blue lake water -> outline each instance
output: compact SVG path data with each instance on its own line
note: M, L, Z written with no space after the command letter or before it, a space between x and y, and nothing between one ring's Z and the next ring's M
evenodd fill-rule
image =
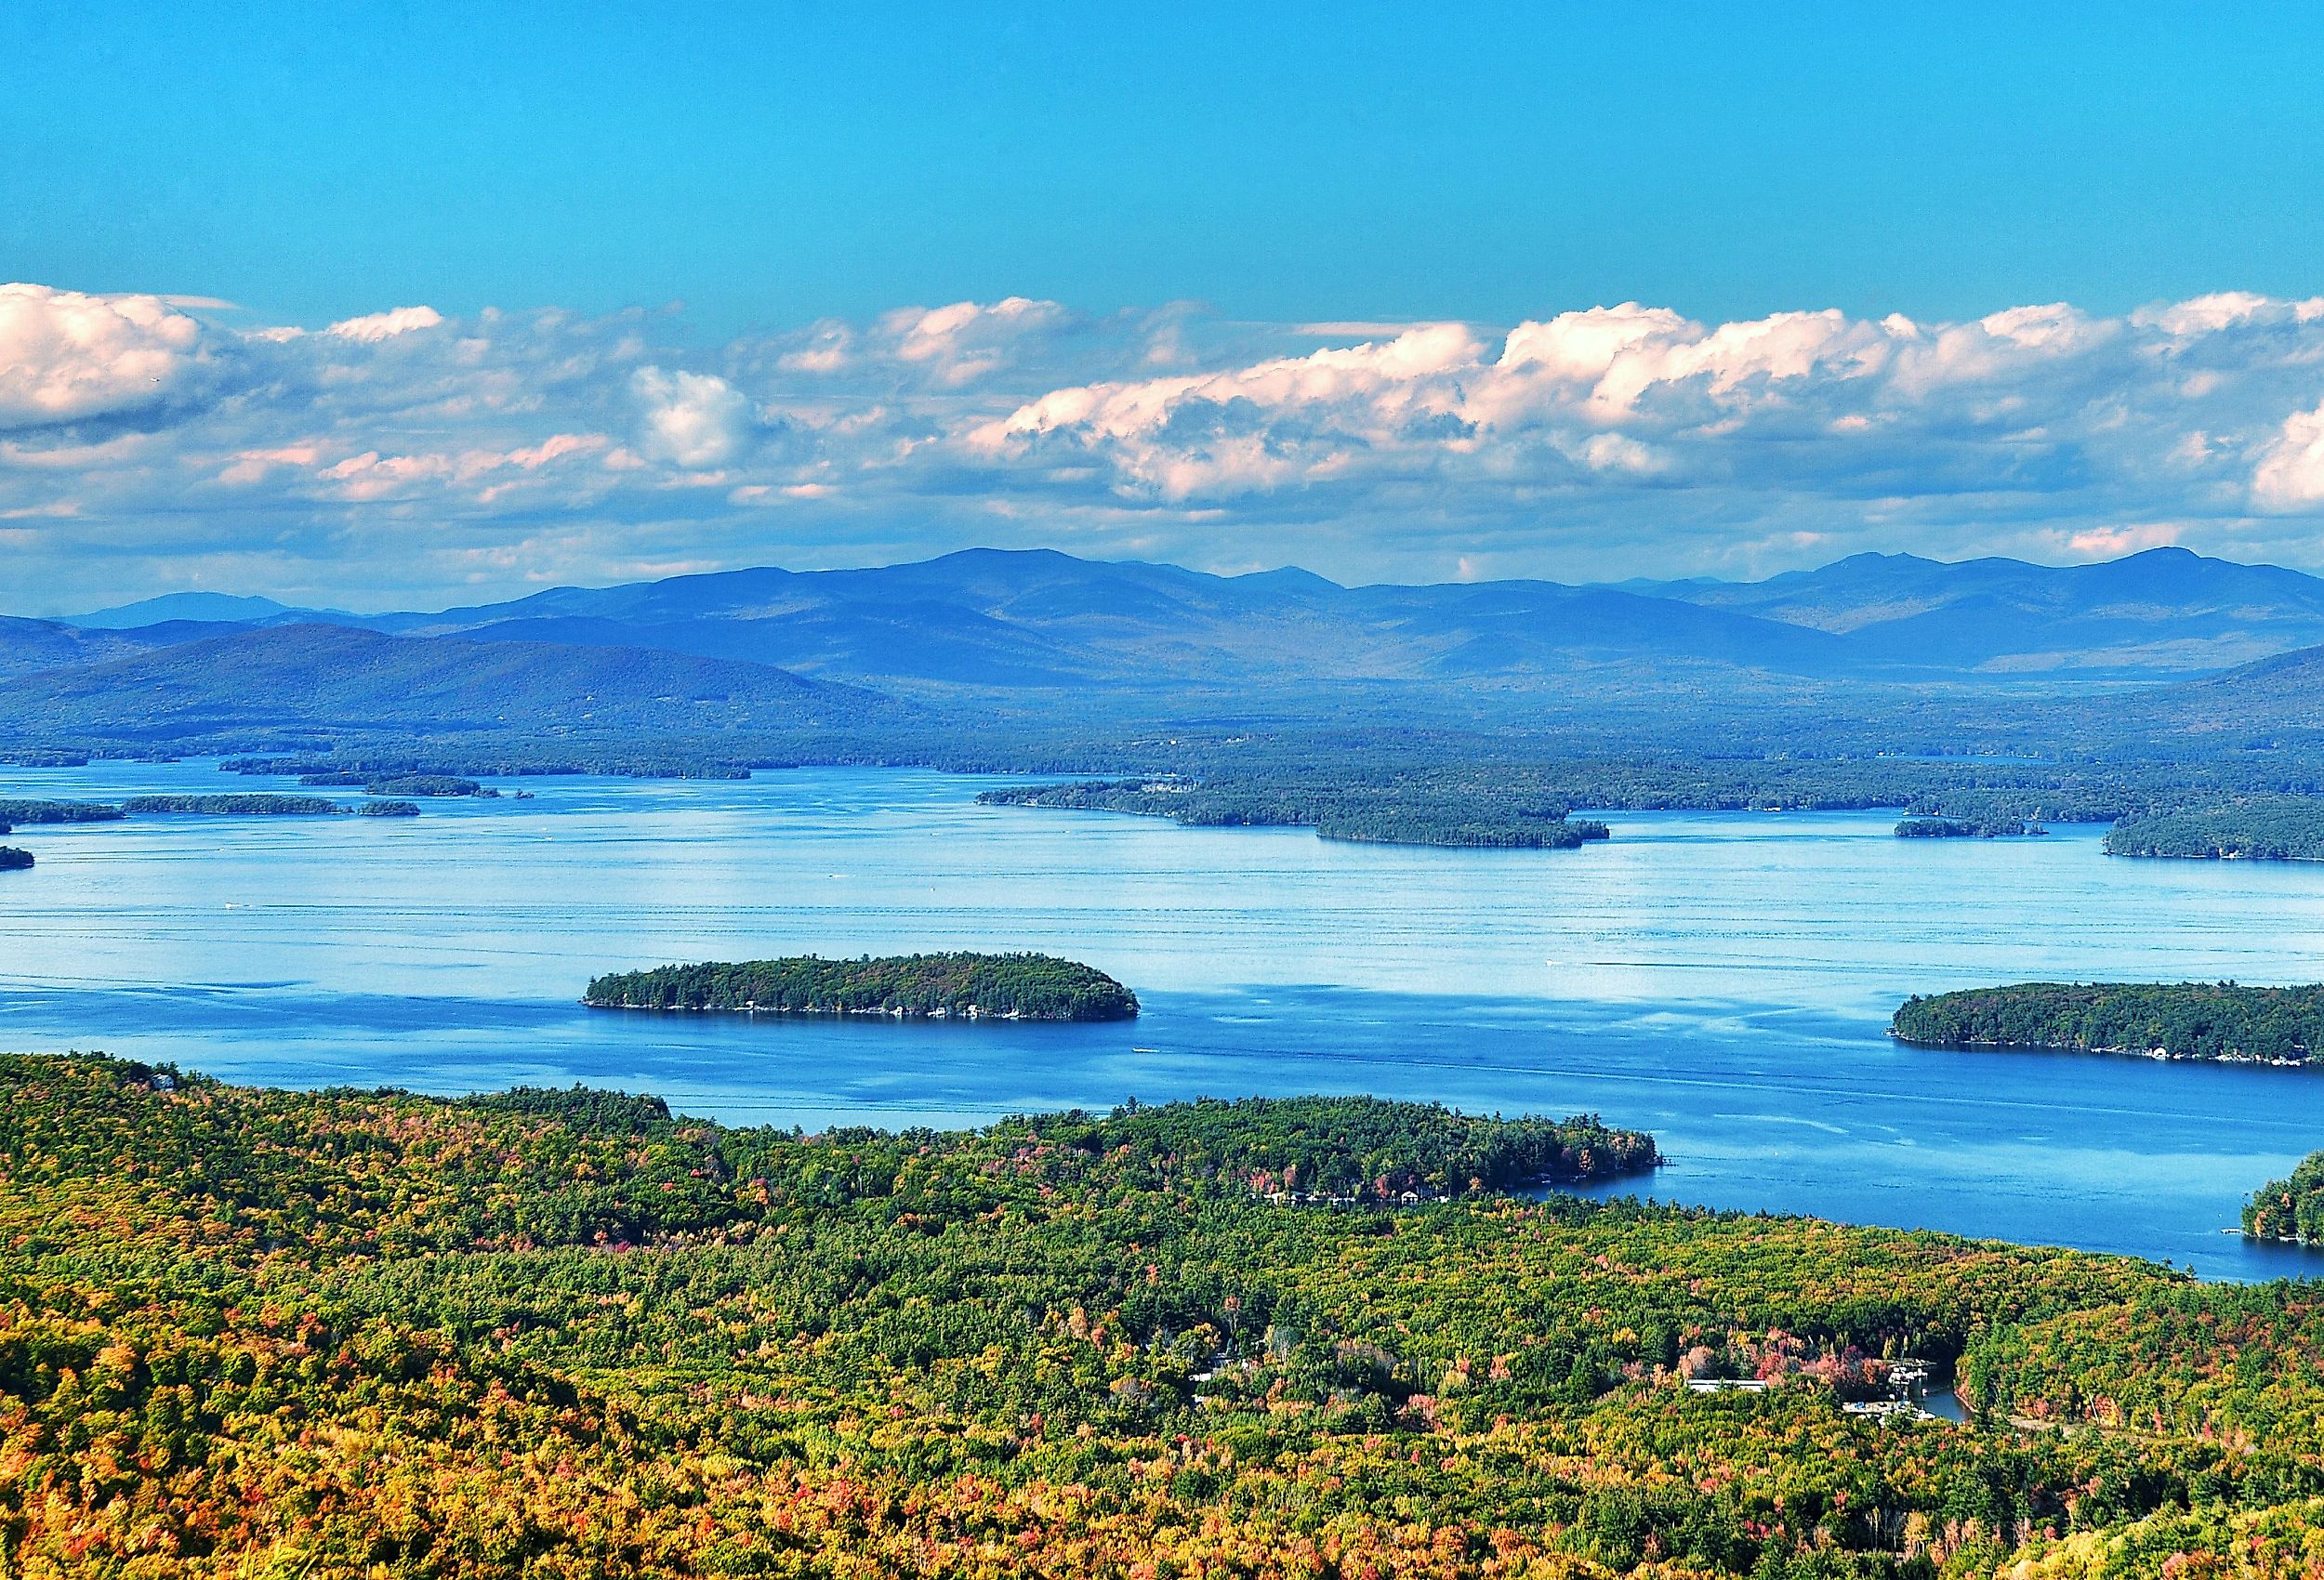
M975 806L981 780L918 771L809 770L726 783L538 779L533 801L430 803L418 820L157 818L16 833L41 864L0 878L0 1047L104 1049L260 1083L396 1085L442 1093L576 1079L662 1093L681 1109L736 1122L946 1124L1027 1111L1194 1096L1366 1091L1511 1113L1590 1111L1656 1132L1676 1162L1644 1188L1659 1197L2133 1252L2226 1277L2324 1272L2324 1258L2225 1236L2246 1192L2324 1144L2324 1073L2096 1058L1898 1048L1882 1031L1905 994L2030 978L2315 980L2324 972L2324 866L2108 861L2091 828L2030 842L1896 841L1887 815L1614 814L1615 839L1578 852L1462 852L1340 845L1295 830L1193 830L1142 819ZM596 971L681 960L954 947L1038 949L1085 960L1134 985L1147 1010L1136 1023L1099 1026L855 1024L588 1012L574 1001ZM77 770L0 769L0 797L289 788L218 773L213 764L98 764Z

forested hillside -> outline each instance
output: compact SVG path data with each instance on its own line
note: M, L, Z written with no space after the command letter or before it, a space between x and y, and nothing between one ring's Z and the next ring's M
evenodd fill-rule
M2118 1259L1789 1219L1490 1194L1415 1207L1340 1210L1270 1199L1292 1169L1454 1188L1505 1131L1496 1123L1339 1099L1020 1118L977 1132L737 1131L674 1116L651 1098L534 1090L479 1099L241 1090L173 1071L83 1058L0 1060L0 1534L11 1572L42 1576L1113 1575L1973 1576L2024 1560L2047 1573L2179 1580L2185 1545L2211 1548L2203 1573L2291 1576L2319 1534L2317 1355L2304 1296L2198 1289L2157 1268ZM1967 1429L1846 1415L1842 1402L1882 1393L1896 1356L1963 1362L1983 1424ZM1697 1395L1683 1377L1764 1379L1767 1392ZM2009 1417L2102 1424L2094 1432L2019 1431Z
M667 734L693 731L830 730L909 721L913 710L858 688L815 682L773 667L631 649L415 639L329 625L302 625L229 632L78 668L53 668L0 682L0 740L44 738L232 742L257 731L318 730L358 738L386 731L419 737L478 731Z

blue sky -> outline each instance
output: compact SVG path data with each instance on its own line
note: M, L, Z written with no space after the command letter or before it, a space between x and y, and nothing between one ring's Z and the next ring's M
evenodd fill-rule
M2324 235L2313 173L2324 164L2324 12L2313 7L1510 6L378 7L66 7L18 2L0 14L0 123L11 157L0 239L15 276L92 290L203 292L293 322L324 321L415 299L452 311L560 305L589 311L683 299L714 333L923 302L1030 295L1095 310L1190 298L1252 319L1521 319L1568 307L1639 298L1716 320L1808 306L1948 319L2061 297L2102 312L2225 288L2307 296Z
M347 598L391 574L412 597L751 561L838 563L997 541L1173 558L1222 570L1297 560L1344 577L1769 571L1863 546L2068 558L2160 540L2316 565L2304 418L2324 402L2304 303L2324 290L2322 10L2296 7L60 7L19 3L0 15L0 278L37 286L0 323L0 529L65 605L87 588L200 585ZM1794 410L1890 440L1879 455L1763 433L1711 456L1723 423L1582 403L1520 447L1502 406L1481 413L1459 370L1503 364L1512 329L1627 302L1670 311L1713 340L1723 326L1832 309L1859 327L1903 316L1928 333L2059 302L2100 326L2029 374L2037 388L1900 422L1894 377L1870 402L1793 399L1832 375L1701 354L1655 385ZM1433 346L1439 389L1356 421L1248 373L1433 323L1467 325L1474 347ZM2228 324L2239 358L2165 412L2133 314L2226 292L2274 302ZM522 508L416 485L559 441L528 481L587 451L633 486L525 490ZM1132 422L1026 420L1005 444L990 430L1057 391L1200 375ZM1031 303L971 325L994 344L966 363L907 354L903 312ZM2167 485L2105 447L2106 381L2137 415L2135 451L2177 444L2218 472ZM435 323L330 341L360 372L263 337L426 306ZM75 303L153 297L194 327L105 320L94 342ZM332 469L367 454L416 486L350 496ZM255 453L291 454L228 499L214 485ZM2002 432L1995 402L2024 397L2046 417ZM1429 434L1475 466L1417 464ZM408 334L468 348L429 363ZM703 442L668 439L671 419L708 424ZM447 396L464 354L480 386Z

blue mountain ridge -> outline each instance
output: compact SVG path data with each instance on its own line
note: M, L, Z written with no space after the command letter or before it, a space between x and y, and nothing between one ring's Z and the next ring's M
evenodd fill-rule
M2054 568L1994 558L1950 564L1907 555L1864 555L1754 583L1686 581L1593 586L1520 580L1348 587L1296 568L1225 577L1163 564L1085 560L1053 550L972 549L911 564L816 573L758 568L602 587L558 587L500 603L373 615L291 609L266 599L256 617L102 624L129 611L165 613L250 608L217 594L175 595L69 622L0 622L0 677L117 661L186 642L314 625L574 654L611 649L740 665L907 696L1030 688L1291 688L1345 682L1418 685L1529 684L1577 675L1713 677L1736 673L1819 680L2108 681L2190 678L2324 642L2324 579L2164 548L2095 564Z

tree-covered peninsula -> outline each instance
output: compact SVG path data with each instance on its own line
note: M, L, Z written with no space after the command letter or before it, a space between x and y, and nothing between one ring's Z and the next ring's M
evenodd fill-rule
M0 1538L10 1574L202 1580L282 1575L566 1580L566 1576L1350 1580L2303 1580L2324 1545L2324 1297L2305 1284L2209 1287L2135 1260L1799 1219L1476 1189L1498 1157L1521 1173L1548 1153L1515 1122L1349 1099L1197 1104L1013 1118L975 1130L727 1128L624 1093L533 1090L449 1101L389 1090L262 1091L99 1057L0 1059ZM1971 1427L1847 1413L1923 1366L1960 1385ZM1294 1176L1355 1186L1340 1205L1283 1187Z
M1303 1097L1288 1099L1202 1099L1156 1107L1128 1104L1111 1122L1116 1130L1168 1152L1182 1164L1247 1181L1254 1191L1276 1200L1401 1201L1403 1192L1458 1195L1549 1183L1570 1184L1622 1177L1655 1169L1663 1160L1652 1135L1607 1126L1596 1113L1565 1119L1479 1117L1431 1103L1392 1101L1369 1097Z
M1035 954L957 953L831 960L812 955L734 963L706 963L601 975L589 983L582 1002L594 1007L1073 1021L1134 1019L1140 1007L1134 994L1114 979L1085 965Z
M2324 797L2251 797L2228 804L2126 818L2106 834L2103 848L2109 855L2207 860L2324 861Z
M2261 987L2232 983L2027 983L1912 997L1897 1009L1890 1032L1900 1042L1933 1047L2120 1053L2188 1060L2296 1065L2310 1062L2324 1047L2324 986Z
M2242 1227L2246 1234L2257 1239L2310 1244L2324 1244L2324 1151L2309 1154L2286 1179L2269 1182L2254 1193L2242 1209Z

